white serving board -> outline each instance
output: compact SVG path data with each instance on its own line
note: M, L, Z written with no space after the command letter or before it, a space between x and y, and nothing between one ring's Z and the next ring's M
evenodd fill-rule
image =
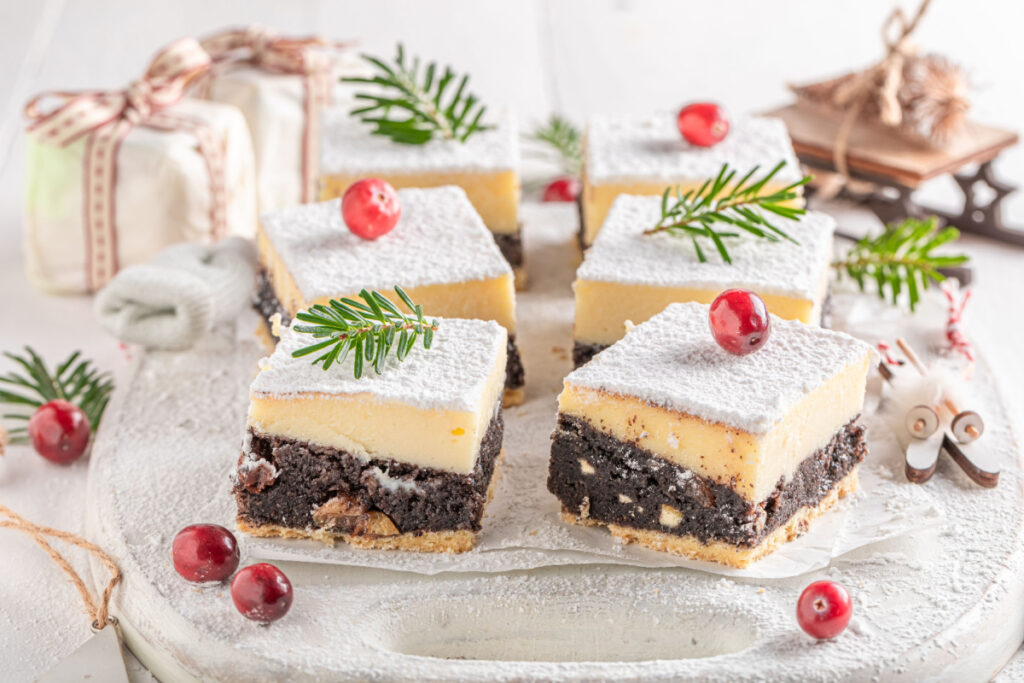
M492 574L444 573L432 576L351 566L280 563L295 586L295 603L288 617L266 628L246 621L234 611L226 585L191 586L172 571L169 542L186 523L223 520L225 480L239 451L250 379L260 350L244 334L211 336L192 353L143 355L133 382L119 391L92 454L88 509L91 537L117 558L126 576L113 605L129 647L162 680L254 680L366 678L421 680L599 679L604 680L722 680L769 679L986 680L1010 658L1024 635L1024 507L1020 459L991 378L981 365L975 381L981 411L988 419L984 439L1005 467L997 490L979 490L944 457L928 488L945 516L943 524L852 551L822 570L802 577L776 580L729 578L687 569L654 569L588 564ZM568 206L527 207L526 241L532 287L519 296L520 342L528 375L527 405L507 411L507 434L525 426L520 421L546 407L554 417L556 395L571 357L571 280L577 256L573 240L574 220ZM792 612L802 586L821 576L842 582L854 595L855 613L849 630L833 642L816 644L798 629ZM532 438L509 437L528 457L545 459L546 433ZM242 537L243 562L251 560Z

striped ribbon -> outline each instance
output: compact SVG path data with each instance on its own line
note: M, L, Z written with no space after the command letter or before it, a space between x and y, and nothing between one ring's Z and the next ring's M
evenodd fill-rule
M115 206L119 149L126 136L137 125L168 131L183 130L195 136L198 150L209 170L211 193L211 234L216 239L226 234L226 201L223 152L213 132L205 122L166 109L181 100L190 84L211 66L211 58L195 39L184 39L175 42L156 54L142 78L121 91L44 92L28 102L25 108L29 132L45 143L65 147L84 137L85 149L83 160L83 217L85 230L87 283L89 291L96 291L106 285L119 268ZM59 100L59 105L44 114L42 105L45 100Z
M330 103L332 62L331 54L322 48L339 46L316 36L296 38L281 37L261 26L251 26L216 33L201 40L201 45L211 56L216 66L244 63L269 72L302 76L304 119L301 154L302 202L310 202L316 200L316 185L319 163L319 145L322 109Z
M941 290L946 297L948 314L945 335L953 351L960 353L971 363L975 362L975 357L972 344L967 338L962 329L962 321L964 310L971 296L971 290L964 292L962 298L959 297L959 288L955 280L949 279L942 283Z

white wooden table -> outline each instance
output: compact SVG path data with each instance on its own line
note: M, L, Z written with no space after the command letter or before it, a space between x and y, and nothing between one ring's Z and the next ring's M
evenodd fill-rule
M586 3L563 0L504 3L446 0L424 3L383 0L359 4L312 0L283 3L274 0L209 2L187 0L159 5L120 0L42 0L0 5L0 98L0 154L0 351L31 344L52 360L78 347L105 367L124 370L122 351L94 324L86 298L54 298L39 294L25 281L20 252L21 108L26 98L45 88L116 87L139 74L155 48L179 36L200 34L225 25L257 22L299 35L315 31L340 39L360 37L369 52L389 54L396 39L413 49L470 71L474 87L487 102L516 108L527 125L554 108L580 120L591 112L640 112L672 108L690 99L716 99L739 111L763 109L787 100L784 83L811 79L878 57L878 27L890 7L887 0L869 0L856 6L793 0L754 4L738 0L702 4L659 1L602 0ZM31 680L89 637L90 632L73 590L27 537L0 531L0 638L5 680ZM1024 63L1013 47L1024 7L992 0L969 3L935 3L918 36L923 45L941 48L965 65L978 91L973 96L975 117L1002 126L1024 129L1024 92L1017 86ZM967 319L968 330L1001 380L1003 394L1018 435L1024 434L1024 357L1018 350L1024 334L1021 300L1024 283L1024 251L968 238L963 241L977 268L977 283ZM25 448L14 448L0 463L0 501L38 522L82 532L86 463L55 468ZM997 168L1009 180L1024 183L1024 148L1006 153ZM1024 195L1008 201L1008 221L1024 225ZM942 202L950 186L939 183L924 190L932 202ZM1006 673L1006 681L1024 668L1016 659ZM75 557L75 565L85 570L84 558Z

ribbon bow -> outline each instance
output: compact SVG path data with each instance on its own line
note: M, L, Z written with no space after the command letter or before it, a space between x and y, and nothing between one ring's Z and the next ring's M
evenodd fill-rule
M201 39L201 45L211 56L217 67L239 64L249 64L257 68L274 73L298 75L302 78L304 97L304 121L301 144L301 173L302 181L301 202L315 201L319 156L319 143L322 109L331 102L331 80L333 57L326 48L337 48L343 46L316 36L300 37L283 37L262 26L254 25L249 27L227 30ZM205 83L208 93L209 79ZM212 71L210 77L215 77Z
M864 107L874 97L878 106L879 118L885 125L894 126L901 124L903 113L898 98L898 92L902 81L904 61L912 54L910 38L930 5L931 0L923 0L912 18L908 19L899 7L895 8L882 26L882 37L886 47L886 55L882 60L838 88L834 96L835 105L847 109L838 131L833 152L834 165L841 178L849 178L849 172L846 155L850 137L855 123ZM896 36L891 37L895 28Z
M215 62L236 61L246 61L262 69L283 73L306 75L329 72L331 65L331 56L325 51L314 48L333 47L337 45L317 36L297 37L282 37L264 26L254 25L248 27L230 30L215 34L203 39L200 44L211 56Z
M224 158L216 136L205 122L167 108L181 100L194 80L209 69L212 63L210 56L195 39L181 39L157 53L142 78L120 91L47 92L34 97L25 107L25 115L31 121L28 131L43 143L65 147L84 137L83 168L83 224L85 235L85 263L88 289L95 292L106 284L120 268L116 214L117 165L120 145L133 127L142 126L168 131L183 130L195 136L197 149L206 164L210 180L210 233L215 240L224 235L227 226ZM44 114L41 104L45 99L57 99L62 103Z
M120 91L86 91L76 92L58 91L42 93L28 102L25 108L25 116L30 120L29 131L45 143L66 146L87 134L122 121L131 126L147 123L154 114L179 101L192 81L211 66L211 58L194 39L184 39L171 44L156 55L142 78ZM44 100L55 98L63 102L55 109L43 114L41 105Z

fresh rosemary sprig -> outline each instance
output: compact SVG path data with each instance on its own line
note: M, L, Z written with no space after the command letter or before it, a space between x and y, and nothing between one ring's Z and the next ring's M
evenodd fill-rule
M364 103L349 112L374 127L372 133L385 136L398 144L424 144L435 136L465 142L473 133L490 128L481 121L487 108L480 104L476 96L465 91L469 76L463 75L460 79L447 65L441 74L435 62L430 62L421 75L419 58L413 58L411 64L407 64L402 44L398 44L395 62L392 66L378 58L368 55L361 56L377 69L377 74L371 77L344 77L341 82L378 86L370 91L357 93L354 97ZM402 118L392 118L392 109L409 115ZM457 84L449 94L448 88L457 80Z
M915 309L921 295L931 284L946 279L939 269L961 265L968 261L968 255L933 255L933 250L958 239L960 232L952 225L939 230L937 217L933 216L926 219L907 218L898 223L888 225L883 233L873 238L866 235L840 260L831 264L840 274L844 273L856 282L860 290L865 291L868 281L874 281L879 296L896 304L902 291L906 290L911 311Z
M558 114L552 114L545 124L536 126L528 139L547 145L558 155L563 171L567 174L575 177L579 177L582 167L582 157L581 132L572 122Z
M0 404L12 407L13 412L3 413L4 419L25 423L8 431L13 443L27 443L27 422L38 407L53 400L64 399L77 406L85 413L93 434L97 429L114 387L113 381L109 374L98 370L90 360L81 360L79 351L74 352L51 372L38 354L30 347L26 347L23 355L5 352L5 356L20 366L24 374L14 371L0 375L0 384L17 390L0 388Z
M315 305L305 312L298 312L296 319L309 325L293 325L296 332L310 334L321 341L294 351L291 356L298 358L327 349L325 353L314 359L313 364L322 363L323 370L328 370L333 363L343 363L350 351L354 350L353 371L355 379L361 378L365 362L370 362L378 375L383 372L385 360L393 347L398 361L404 361L422 334L424 348L429 349L439 324L437 320L427 320L423 314L422 306L414 303L402 289L396 286L395 291L402 302L412 311L412 315L405 314L380 292L363 289L359 295L363 302L347 298L331 300L328 305Z
M649 235L663 232L691 239L700 262L706 262L707 258L700 245L699 238L708 238L713 242L723 261L732 264L731 259L723 239L740 236L737 232L716 230L716 224L728 224L754 236L772 241L783 239L795 242L789 235L771 221L773 215L793 221L805 213L805 209L784 204L798 197L796 189L810 182L812 176L807 176L778 190L766 191L766 186L787 163L782 161L763 177L757 180L752 179L759 169L757 165L736 182L737 172L724 163L715 179L704 182L699 189L683 193L679 186L667 188L662 196L661 217L657 224L643 233Z

